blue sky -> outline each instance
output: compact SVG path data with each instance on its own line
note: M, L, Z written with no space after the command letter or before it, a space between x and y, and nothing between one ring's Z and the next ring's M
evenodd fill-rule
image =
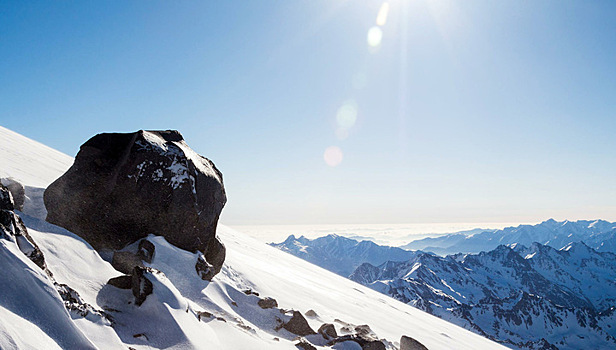
M547 219L616 218L616 3L611 1L387 1L387 20L376 25L384 1L356 0L264 1L130 1L36 2L0 1L0 124L73 156L86 139L100 132L146 129L179 129L191 147L214 161L224 174L229 200L221 221L230 224L415 223L440 222L532 222ZM342 161L334 166L326 164L323 153L332 146L342 153ZM368 45L368 32L376 26L383 36L377 46ZM345 128L339 127L337 116L342 109Z

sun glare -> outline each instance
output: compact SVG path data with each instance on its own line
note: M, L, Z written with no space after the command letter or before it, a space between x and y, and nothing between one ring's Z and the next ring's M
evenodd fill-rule
M343 153L341 149L339 147L335 146L329 146L325 151L323 157L325 161L329 166L334 167L338 165L342 162L343 158Z

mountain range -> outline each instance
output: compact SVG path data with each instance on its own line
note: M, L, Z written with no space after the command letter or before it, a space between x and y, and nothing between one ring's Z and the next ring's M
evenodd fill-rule
M550 219L535 225L521 225L513 227L509 227L499 230L487 230L480 232L464 232L426 238L412 241L400 248L411 250L420 250L443 255L461 253L476 253L493 250L500 245L520 244L528 246L536 242L559 249L572 242L582 242L598 251L616 253L616 223L600 220L558 221Z
M348 278L368 287L511 347L529 349L616 348L616 331L613 327L616 302L616 255L611 252L600 252L579 241L580 237L594 237L611 233L613 224L604 221L556 222L549 220L539 225L501 231L522 233L517 237L532 240L534 227L538 230L537 237L568 237L573 239L558 249L541 243L500 245L491 250L474 254L458 253L444 257L420 251L408 252L408 260L397 250L333 235L311 240L291 237L276 246L283 250L314 262L326 268L333 265L337 274L350 269L339 266L346 261L351 266L357 266ZM373 262L356 263L365 256L353 255L359 246L369 246L376 255L370 258ZM574 228L573 232L566 232L567 228Z

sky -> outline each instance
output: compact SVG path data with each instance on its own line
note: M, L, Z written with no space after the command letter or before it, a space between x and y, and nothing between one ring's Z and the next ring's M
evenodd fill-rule
M616 219L616 1L347 0L247 1L0 1L0 125L74 156L85 141L100 132L128 132L144 129L178 129L194 150L214 161L223 174L228 200L220 221L233 225L280 224L367 224L396 223L536 222L548 219Z

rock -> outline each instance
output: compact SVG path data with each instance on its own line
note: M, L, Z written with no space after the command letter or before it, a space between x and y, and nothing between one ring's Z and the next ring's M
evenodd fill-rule
M305 312L305 316L310 317L317 317L317 313L313 310L311 309Z
M323 323L325 324L321 325L317 332L327 339L331 338L335 338L338 337L336 330L333 324L329 323Z
M198 319L200 322L202 318L211 318L215 317L209 312L205 311L198 311L197 314Z
M291 318L288 322L284 323L283 328L292 333L297 335L304 336L313 334L317 334L310 326L307 321L302 314L298 311L293 311L293 314Z
M363 335L365 336L374 334L370 327L367 325L360 325L355 327L355 332L359 335Z
M151 263L153 259L155 251L155 248L154 244L149 241L145 239L144 239L139 242L138 248L137 257L143 261L148 262L146 263Z
M211 161L195 153L184 141L180 133L176 131L140 131L132 133L105 133L96 135L82 145L72 167L45 190L44 201L48 212L47 221L63 227L85 239L97 250L107 249L118 250L150 234L162 236L170 243L180 248L193 252L201 251L211 267L205 276L210 278L220 271L225 257L225 248L215 235L220 212L227 201L221 173Z
M362 350L386 350L386 346L385 345L382 341L378 340L374 340L366 342L363 345L359 344L362 346Z
M126 274L132 274L134 267L138 266L142 267L144 266L142 260L135 254L131 252L127 251L118 251L113 253L112 261L111 263L113 267L117 270Z
M21 218L14 212L15 208L11 192L0 182L0 238L6 235L14 237L10 240L14 240L21 252L43 270L51 277L52 273L47 269L43 253L28 232L26 227Z
M25 202L25 187L21 183L10 177L8 178L2 178L0 181L10 192L13 198L14 208L16 210L23 211L23 207Z
M338 337L329 342L328 345L334 345L340 343L348 341L352 341L360 345L363 350L386 350L385 344L381 341L377 339L374 339L360 335L354 334L356 335L346 335Z
M261 299L256 303L263 309L267 309L274 308L278 306L277 302L274 298L268 297L266 297Z
M400 350L428 350L424 345L413 338L403 335L400 340Z
M195 265L195 269L199 277L204 280L211 281L211 280L215 274L215 270L214 266L207 262L205 258L201 255L197 258L197 260Z
M11 192L9 191L7 187L0 183L0 210L13 211L15 208Z
M132 284L131 286L132 292L135 298L135 303L138 307L145 301L148 295L152 294L153 290L153 285L151 281L146 278L145 273L152 272L151 268L135 266L133 270L132 277Z
M132 289L132 279L133 279L131 275L124 275L116 277L115 277L108 280L107 284L111 285L120 289Z
M307 350L317 350L317 348L305 340L303 339L296 344L295 345L298 349Z
M247 290L243 290L242 292L247 295L252 295L259 296L259 293L254 291L251 289L245 289Z

